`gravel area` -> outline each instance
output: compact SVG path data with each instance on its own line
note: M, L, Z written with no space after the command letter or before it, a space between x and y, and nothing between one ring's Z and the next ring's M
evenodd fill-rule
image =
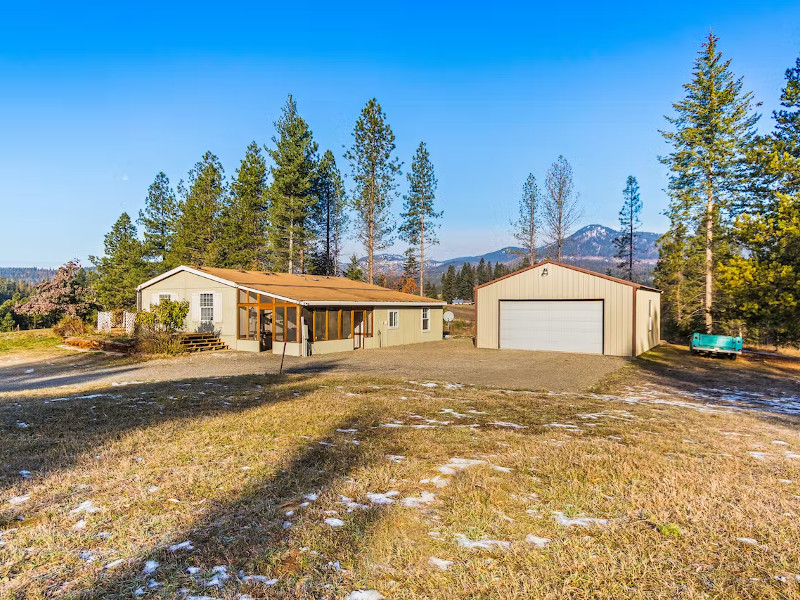
M286 356L283 370L288 373L354 373L394 378L472 384L496 388L543 390L555 392L580 391L595 384L627 362L624 358L607 356L538 352L475 349L469 339L452 339L435 342L355 352L347 352L302 358ZM281 355L224 351L145 361L136 361L86 353L72 353L49 356L12 357L0 362L0 393L52 388L77 389L102 385L116 385L134 382L194 379L207 379L212 377L278 373Z

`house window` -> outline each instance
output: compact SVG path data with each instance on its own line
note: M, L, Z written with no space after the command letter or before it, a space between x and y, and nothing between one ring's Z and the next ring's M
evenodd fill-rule
M314 309L314 341L322 341L326 340L326 319L327 317L325 309Z
M648 300L648 331L651 332L653 331L653 321L652 304L652 300Z
M348 339L352 337L352 319L351 321L352 313L350 310L343 310L342 315L341 324L342 322L341 337L343 339Z
M171 300L171 294L169 293L159 293L158 298L159 305L163 300Z
M395 329L399 327L399 310L390 310L388 314L389 315L388 322L388 328Z
M422 332L426 332L430 331L430 308L426 307L421 309L422 315Z
M328 309L327 314L327 324L328 340L339 340L339 317L340 311L335 309Z
M373 318L374 318L372 310L367 310L365 318L366 322L366 337L373 337Z
M200 321L203 323L210 323L214 321L214 310L213 293L200 293Z

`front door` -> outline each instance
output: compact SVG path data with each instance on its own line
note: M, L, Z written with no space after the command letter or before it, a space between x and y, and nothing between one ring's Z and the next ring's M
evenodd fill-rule
M259 334L260 346L260 351L268 351L272 349L272 340L273 312L270 308L269 310L261 310L260 319L260 330Z
M360 349L364 347L365 331L365 311L361 310L355 310L353 313L353 327L354 349Z

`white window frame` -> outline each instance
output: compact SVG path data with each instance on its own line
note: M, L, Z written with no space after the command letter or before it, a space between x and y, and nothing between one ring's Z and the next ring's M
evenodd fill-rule
M172 301L172 294L169 292L159 292L158 295L159 303L165 299Z
M199 292L199 300L200 322L203 323L211 323L215 322L214 307L214 292ZM204 305L204 297L210 298L210 305ZM204 311L211 311L206 313L210 315L210 318L204 318Z
M388 329L399 329L399 310L388 310Z
M421 320L422 332L428 332L431 330L430 325L430 307L422 307L421 310ZM426 325L426 320L427 322L427 328Z

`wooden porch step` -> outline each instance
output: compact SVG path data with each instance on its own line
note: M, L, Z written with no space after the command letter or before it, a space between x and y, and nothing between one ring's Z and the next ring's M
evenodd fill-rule
M227 345L220 340L214 333L190 333L182 334L180 342L185 351L192 353L197 352L218 351L228 349Z

